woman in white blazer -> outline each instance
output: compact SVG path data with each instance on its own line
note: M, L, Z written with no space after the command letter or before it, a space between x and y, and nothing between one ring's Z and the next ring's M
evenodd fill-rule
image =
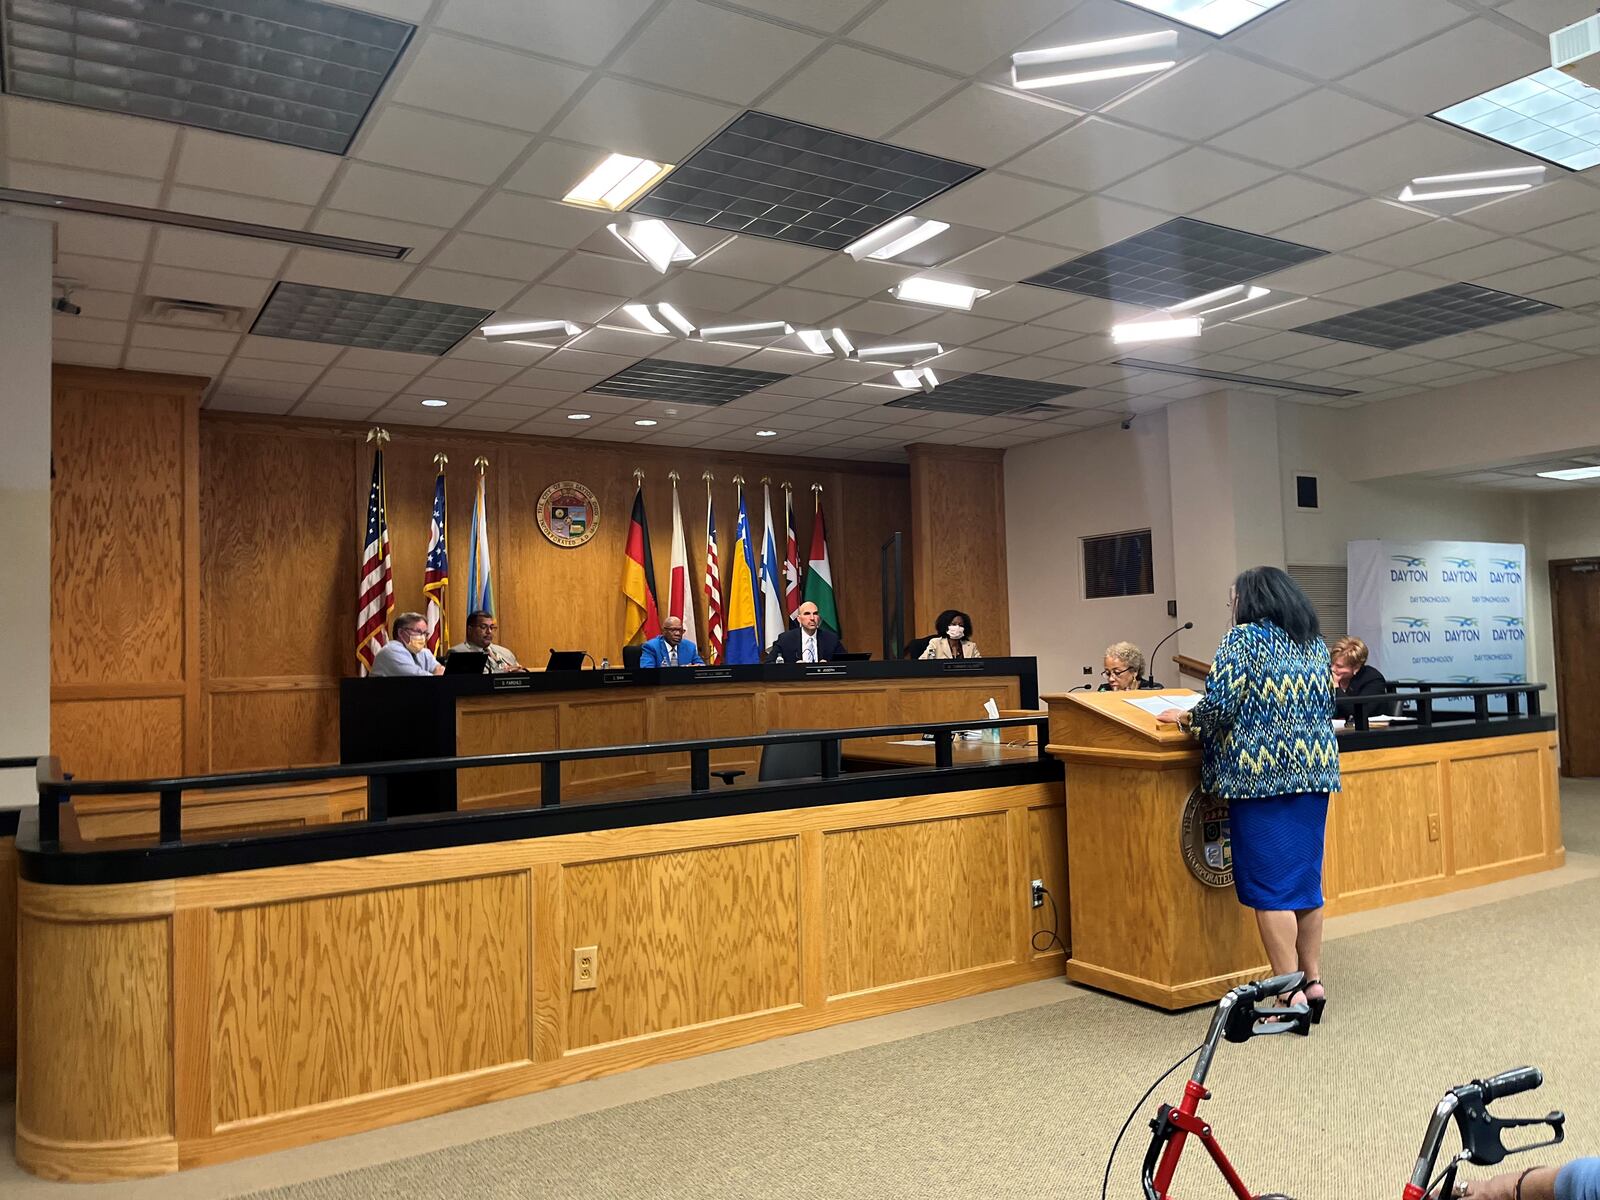
M982 657L978 647L971 639L972 623L970 616L958 610L948 610L940 614L936 623L936 633L929 641L919 659L924 660L969 658L974 659Z

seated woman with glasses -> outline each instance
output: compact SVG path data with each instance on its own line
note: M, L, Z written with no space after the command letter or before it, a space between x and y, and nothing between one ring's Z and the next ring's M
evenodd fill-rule
M1130 642L1121 641L1108 646L1105 652L1102 674L1105 680L1099 687L1099 691L1143 690L1158 689L1163 685L1153 679L1144 676L1145 660L1142 651Z

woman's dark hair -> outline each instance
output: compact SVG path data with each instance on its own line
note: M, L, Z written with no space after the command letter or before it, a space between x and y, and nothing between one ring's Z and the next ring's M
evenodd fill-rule
M935 638L942 638L946 636L946 632L949 626L954 620L959 619L964 626L966 639L970 640L973 634L973 628L971 619L969 615L958 610L946 610L938 616L935 627Z
M1297 583L1284 570L1274 567L1264 566L1247 569L1238 576L1234 584L1235 600L1234 618L1237 624L1245 624L1265 621L1275 624L1297 643L1306 645L1320 637L1320 621L1309 599Z

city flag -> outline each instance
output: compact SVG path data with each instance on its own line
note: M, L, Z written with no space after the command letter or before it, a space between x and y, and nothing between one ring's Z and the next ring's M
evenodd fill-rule
M706 528L706 555L704 579L704 592L707 617L706 641L702 649L702 656L707 664L714 665L723 662L725 657L723 601L714 510L708 481Z
M645 513L641 482L636 492L626 543L624 569L621 590L627 602L624 621L624 645L637 645L660 634L660 622L652 554Z
M365 537L358 579L357 655L361 675L365 677L373 663L376 652L386 643L389 617L395 606L381 444L383 434L378 439L369 494Z
M738 505L736 535L729 589L727 620L726 662L730 664L753 664L761 660L755 601L757 586L757 572L756 559L741 485L738 490Z
M799 607L802 602L800 564L792 500L792 490L785 484L786 543L783 566L784 588L784 613L789 622L794 622Z
M480 460L478 480L471 522L471 537L469 550L467 612L480 611L493 614L494 609L486 503L485 460Z
M431 518L428 547L424 571L423 591L426 598L427 644L429 651L437 656L441 649L450 646L446 613L446 595L449 577L447 535L446 482L442 464L437 477Z
M810 550L802 598L818 606L822 623L836 633L841 632L826 541L825 525L819 490L816 494L816 506Z
M668 614L682 619L685 637L692 642L698 642L695 627L695 617L688 578L687 555L677 481L673 478L673 521L669 586Z
M780 571L770 495L770 483L764 482L764 533L762 547L760 576L761 610L761 631L760 644L765 650L787 626L783 609L784 586Z

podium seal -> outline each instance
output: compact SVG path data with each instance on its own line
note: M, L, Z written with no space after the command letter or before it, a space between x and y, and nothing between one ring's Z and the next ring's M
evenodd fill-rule
M1234 879L1231 851L1229 809L1226 801L1207 794L1197 786L1189 796L1183 808L1180 825L1180 850L1185 863L1193 876L1204 885L1216 888L1231 887Z

